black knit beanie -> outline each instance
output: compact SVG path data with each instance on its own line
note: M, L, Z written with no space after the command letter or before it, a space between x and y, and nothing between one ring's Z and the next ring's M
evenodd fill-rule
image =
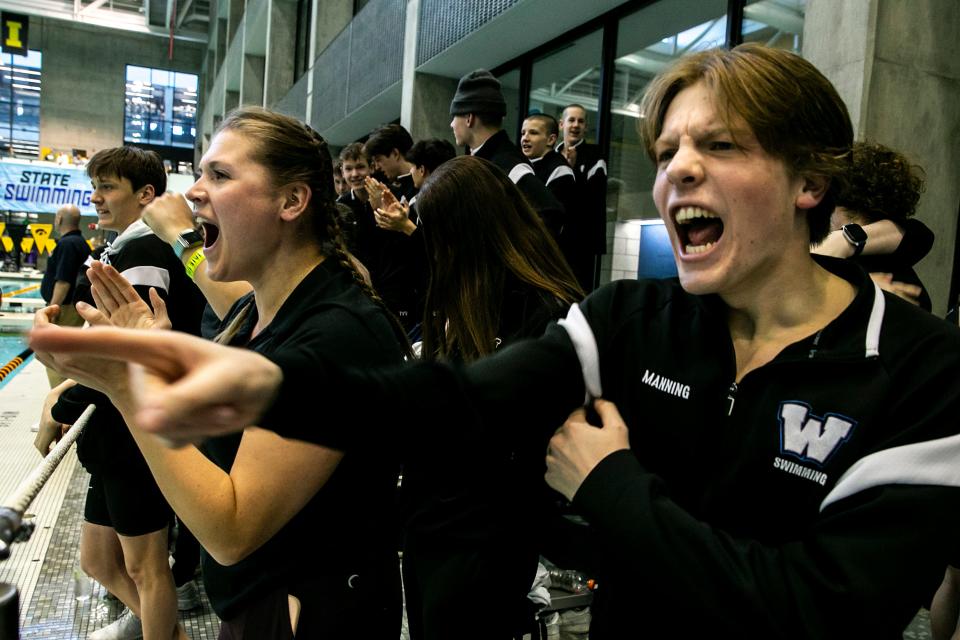
M466 75L460 79L456 93L450 105L450 116L473 113L482 114L489 114L496 117L502 117L506 115L506 104L501 89L501 84L488 70L478 69Z

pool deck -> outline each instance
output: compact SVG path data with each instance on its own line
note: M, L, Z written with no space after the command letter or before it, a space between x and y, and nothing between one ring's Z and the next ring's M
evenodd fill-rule
M23 333L31 328L33 321L33 313L0 312L0 333Z
M90 601L79 603L74 596L74 573L79 564L79 534L89 475L78 462L73 446L27 511L25 518L35 522L35 531L29 541L12 545L10 559L0 562L0 581L16 584L20 597L20 637L24 640L33 639L70 640L86 638L88 633L109 623L123 611L115 602L104 599L105 591L95 582ZM50 388L43 365L32 358L0 390L0 501L5 501L42 458L33 445L35 434L29 429L39 421L43 400ZM190 638L212 640L217 637L219 622L204 594L201 608L179 614Z

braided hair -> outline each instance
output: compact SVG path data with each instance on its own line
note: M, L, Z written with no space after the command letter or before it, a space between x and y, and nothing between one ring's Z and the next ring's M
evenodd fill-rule
M268 169L275 188L301 181L309 187L311 194L309 206L312 229L319 246L321 255L334 259L351 274L355 282L368 297L381 308L390 320L401 346L407 356L411 355L410 345L402 326L372 286L365 268L347 249L340 225L333 180L333 164L327 143L323 137L309 126L293 118L259 107L242 107L228 113L215 132L230 130L245 134L253 143L252 155L255 161Z

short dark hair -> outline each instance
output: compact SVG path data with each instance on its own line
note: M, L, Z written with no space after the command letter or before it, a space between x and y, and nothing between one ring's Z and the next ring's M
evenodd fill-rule
M440 165L456 156L456 152L455 148L449 141L441 139L436 138L432 139L422 140L414 144L405 155L406 160L419 167L423 167L432 172Z
M733 119L740 118L749 126L763 149L784 162L791 176L821 176L829 180L829 186L821 201L806 214L811 244L819 243L830 232L830 219L837 195L843 188L850 165L850 149L853 142L853 129L846 107L833 85L815 66L795 53L748 42L732 49L713 49L682 57L648 84L640 110L639 130L651 161L656 165L655 143L661 132L666 113L673 99L683 90L701 82L714 94L720 115L729 127Z
M565 119L566 111L572 108L580 109L584 114L584 118L586 119L588 112L586 108L582 105L578 103L572 103L565 106L563 110L561 116Z
M363 146L365 152L368 158L378 155L389 155L394 148L403 156L413 146L413 140L409 132L399 124L388 124L377 129L373 132Z
M86 175L92 179L101 179L108 176L129 180L133 191L137 191L149 184L153 186L155 196L160 196L166 191L167 178L161 157L157 152L130 146L122 146L100 150L91 158L86 166Z
M344 161L355 161L359 159L369 162L369 159L364 150L364 145L358 142L354 142L346 146L340 151L339 158L341 166Z
M542 122L546 129L545 133L548 135L554 135L559 136L559 126L556 118L548 114L542 113L534 113L526 117L525 120L534 120Z
M866 142L855 142L852 151L852 166L847 175L847 183L836 199L836 204L864 217L871 222L886 219L901 222L913 215L925 185L925 174L920 166L912 164L906 156L881 144Z

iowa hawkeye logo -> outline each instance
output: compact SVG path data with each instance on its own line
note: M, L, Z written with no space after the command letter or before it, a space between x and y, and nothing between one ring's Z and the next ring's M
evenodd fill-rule
M824 464L851 434L856 422L846 417L834 414L828 414L823 418L811 414L811 406L801 402L782 402L779 409L780 437L780 450L781 454L799 461L795 462L778 457L773 460L775 468L824 485L828 476L822 470ZM813 469L806 465L811 465L818 468Z

